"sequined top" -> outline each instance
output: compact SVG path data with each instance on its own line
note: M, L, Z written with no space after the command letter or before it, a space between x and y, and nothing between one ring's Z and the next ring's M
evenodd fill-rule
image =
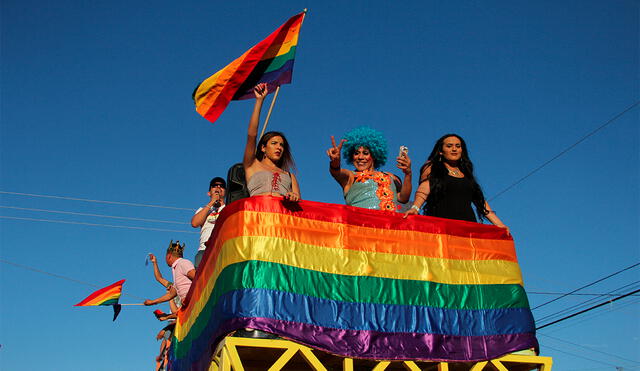
M247 183L247 188L251 197L252 196L262 194L279 194L283 196L292 191L292 181L290 173L285 173L265 171L259 171L254 173Z
M344 195L345 199L347 205L371 209L392 211L396 211L397 207L397 191L396 186L389 174L381 172L373 172L366 171L362 172L355 172L354 181L348 192Z

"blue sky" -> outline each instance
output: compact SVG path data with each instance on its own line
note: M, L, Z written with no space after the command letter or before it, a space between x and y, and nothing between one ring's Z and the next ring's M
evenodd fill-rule
M330 138L362 124L384 131L393 154L401 144L408 146L416 173L439 136L452 131L465 137L485 194L489 199L640 99L639 3L635 1L412 1L399 4L384 1L324 2L174 2L161 0L154 3L8 0L1 5L0 212L0 365L3 369L136 370L150 367L158 347L154 337L160 325L147 307L127 307L113 324L109 308L73 308L93 287L7 264L11 262L101 286L126 278L124 302L134 303L163 294L144 262L146 252L162 253L171 238L187 242L187 256L195 254L198 234L188 224L193 211L206 203L207 181L241 159L252 101L233 102L214 125L196 114L190 95L195 86L273 31L289 17L309 7L301 34L292 83L282 88L268 128L285 132L292 144L303 199L342 204L340 188L329 175L326 154ZM566 293L640 261L639 111L638 106L490 203L513 233L532 308L557 296L537 293ZM539 331L542 355L554 357L555 370L640 369L640 339L639 298L631 297ZM583 293L627 292L638 288L640 269L635 267L587 289ZM571 296L533 311L540 326L546 317L589 299L604 301L603 297ZM18 195L5 192L60 196L164 206L143 207ZM158 220L153 222L59 213L55 211Z

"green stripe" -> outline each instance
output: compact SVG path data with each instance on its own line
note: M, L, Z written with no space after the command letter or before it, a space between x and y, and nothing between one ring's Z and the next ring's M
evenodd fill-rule
M403 280L375 277L331 274L263 261L248 261L230 265L222 271L216 282L212 299L217 302L218 297L229 291L247 288L255 288L284 291L336 301L400 305L411 305L435 307L446 309L462 309L471 310L478 309L529 308L526 295L522 286L514 284L504 285L453 285L413 280Z
M468 309L529 308L526 294L522 286L514 284L504 285L452 285L416 280L400 280L376 277L339 275L303 269L275 263L259 261L246 261L227 266L217 278L213 292L200 314L183 341L176 342L174 350L177 358L183 358L190 348L192 340L198 338L209 320L220 296L230 291L247 288L254 288L284 291L336 301L384 304L428 306L449 309Z
M264 73L267 73L276 70L280 68L288 61L295 58L296 46L292 46L288 53L277 56L270 60L261 61L260 63L268 62L269 63Z

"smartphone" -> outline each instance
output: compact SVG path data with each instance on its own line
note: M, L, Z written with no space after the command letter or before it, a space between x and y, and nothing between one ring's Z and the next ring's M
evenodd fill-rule
M400 146L399 149L398 157L407 157L408 155L408 151L409 151L408 147L404 146Z

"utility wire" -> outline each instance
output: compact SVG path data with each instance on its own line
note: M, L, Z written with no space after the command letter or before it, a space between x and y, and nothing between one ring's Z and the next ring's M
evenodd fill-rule
M166 223L184 225L189 224L184 222L169 221L153 219L138 218L132 217L116 216L100 214L96 214L75 212L54 210L45 209L29 208L18 207L10 206L6 206L0 205L0 208L19 210L52 213L84 216L99 217L128 220L141 221L159 223Z
M596 297L587 300L583 302L561 310L557 312L547 315L536 320L540 321L546 321L572 311L581 309L593 303L600 298ZM625 285L616 289L609 291L612 293L617 291L621 291L625 289L633 289L637 288L640 281L636 281ZM615 295L618 297L623 296L620 294Z
M558 327L553 330L555 332L564 330L570 327L576 326L581 324L594 318L606 314L608 314L614 311L619 311L628 307L636 305L640 302L640 300L631 301L619 304L614 307L610 307L605 310L598 312L587 314L583 317L563 326ZM636 315L633 319L637 319Z
M157 228L143 227L134 226L118 225L113 225L97 223L77 222L46 219L41 219L21 217L16 217L0 215L0 218L7 219L21 220L30 221L47 222L79 225L98 226L116 228L156 231L171 232L187 233L192 234L198 234L200 233L195 231L181 230L177 230Z
M134 203L114 201L97 200L80 198L65 196L44 195L40 194L35 194L15 192L5 191L0 191L0 194L6 194L23 196L34 197L48 198L70 200L87 202L122 205L141 207L160 208L178 210L184 210L193 211L193 209L168 206Z
M565 351L546 345L543 347L546 348L554 350L558 352L573 356L587 360L606 365L614 367L618 367L618 366L608 362L601 361L583 356L573 353Z
M627 270L631 269L639 265L640 265L640 262L639 262L621 270L607 276L593 282L581 287L561 296L548 301L544 303L533 308L531 309L533 310L537 309L551 303L563 298L576 292L583 289L591 286L602 281L612 277Z
M20 268L51 276L57 278L66 280L84 285L89 286L96 288L101 288L102 286L65 276L49 272L39 269L9 261L4 259L0 259L0 262ZM138 296L123 293L123 295L142 300L146 300Z
M586 309L564 317L536 328L536 331L554 324L590 311L599 307L612 303L616 301L632 295L636 293L640 292L640 288L631 292L621 296L604 302L591 307Z
M622 357L609 353L597 350L580 344L575 343L565 340L552 336L544 334L538 334L538 335L552 339L556 341L557 341L575 346L581 348L585 349L591 352L595 352L599 353L615 358L640 365L640 362L626 358Z
M625 114L630 111L637 106L640 105L640 101L638 101L633 104L618 114L587 134L571 145L563 150L559 153L553 157L537 167L524 176L519 179L495 195L488 199L489 202L495 199L513 188L520 183L552 162L565 154L571 150L579 144L588 138L612 123Z
M592 296L603 297L607 296L614 297L620 296L619 294L603 293L572 293L550 292L527 292L527 294L536 295L555 295L576 296ZM640 295L632 295L635 296L640 296Z

